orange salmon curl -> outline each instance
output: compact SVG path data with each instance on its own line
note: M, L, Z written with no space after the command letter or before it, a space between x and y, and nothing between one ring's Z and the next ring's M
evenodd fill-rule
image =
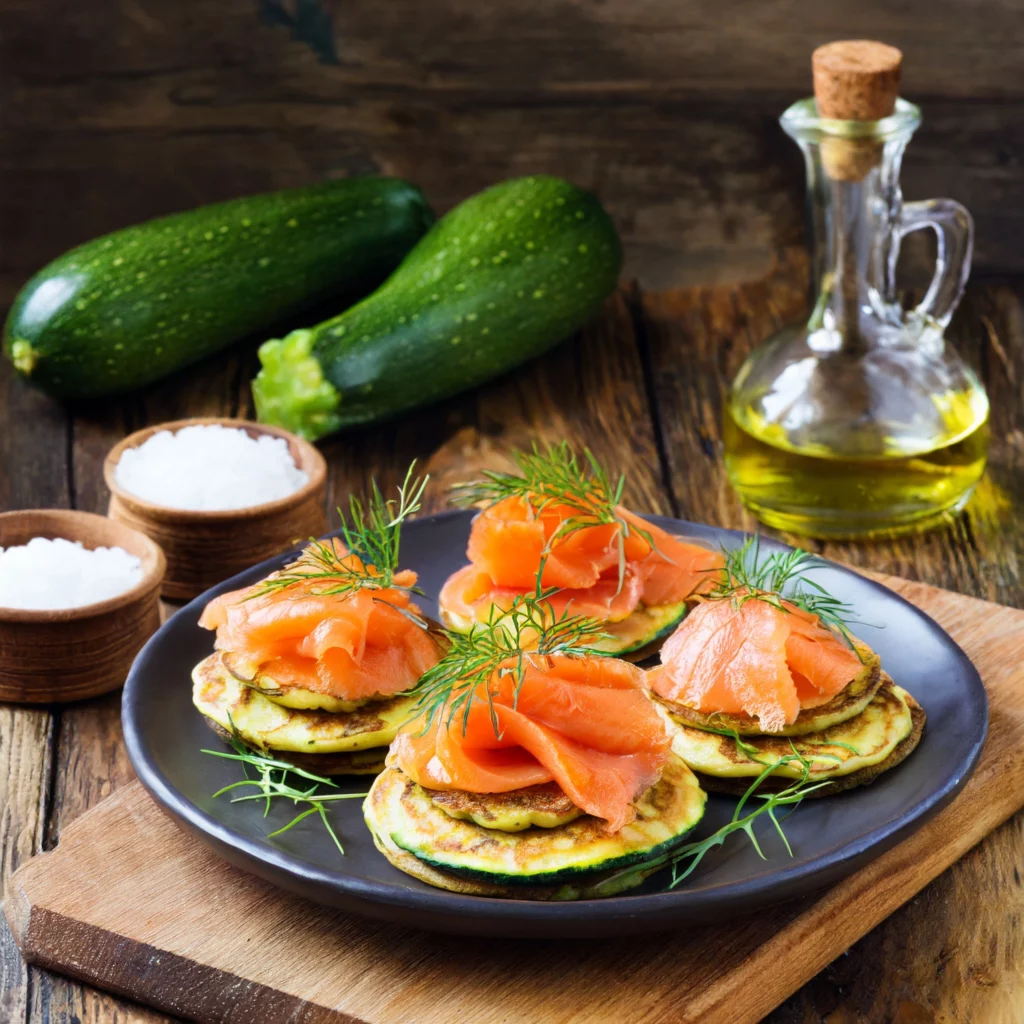
M471 564L450 577L441 593L441 606L469 618L493 604L506 608L517 594L536 592L537 573L543 563L540 584L545 588L559 588L559 592L547 599L555 609L608 621L621 621L641 605L656 606L678 603L708 590L716 583L715 571L724 567L724 556L698 545L686 542L618 505L615 512L620 521L567 529L566 522L581 517L578 508L550 502L537 508L526 498L514 496L503 499L481 511L473 521L467 553Z
M582 811L606 820L609 831L616 832L635 818L632 803L657 781L670 754L671 737L667 725L648 698L642 670L613 658L582 658L559 655L526 655L520 685L514 677L516 658L499 664L486 682L478 683L465 705L442 708L428 720L425 714L402 729L392 743L387 761L429 790L460 790L484 794L500 793L554 781Z
M393 574L394 587L357 589L335 594L328 593L334 580L313 577L314 565L306 552L298 561L270 578L311 576L277 589L266 589L266 582L218 596L206 606L198 624L216 632L215 648L233 655L231 669L251 679L263 673L282 689L299 688L345 700L359 700L374 696L389 696L414 686L422 674L437 663L441 654L432 636L414 620L421 616L407 589L415 586L417 574L406 569ZM379 574L336 541L318 546L318 553L333 551L335 567L375 576Z
M705 713L745 714L756 718L765 733L777 732L795 721L801 710L824 704L848 685L864 667L858 654L815 616L783 600L779 608L775 603L749 596L746 600L714 599L700 602L662 647L661 665L648 672L648 683L657 695Z

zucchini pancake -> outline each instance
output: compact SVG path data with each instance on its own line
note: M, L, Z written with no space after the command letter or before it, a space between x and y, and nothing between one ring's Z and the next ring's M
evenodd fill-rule
M374 782L364 803L364 817L379 849L395 867L431 885L459 893L544 900L583 899L612 872L658 858L681 845L703 815L706 798L691 770L672 751L672 727L647 694L642 671L625 661L593 654L565 639L565 627L585 620L561 619L553 630L540 605L533 604L528 613L533 649L525 651L499 626L453 642L452 652L423 680L419 714L393 741L385 770ZM522 601L508 612L519 635L525 635ZM617 879L621 889L637 884L645 877L642 867Z
M439 603L442 620L449 629L463 634L507 611L516 598L541 592L556 614L568 613L600 620L607 635L595 644L600 651L638 661L652 654L686 614L688 603L713 583L712 576L724 563L722 554L674 536L624 508L619 501L624 481L614 486L589 453L583 467L565 444L546 450L515 454L519 474L487 473L482 481L458 487L456 496L464 503L484 505L473 522L467 553L470 564L454 573L442 588Z
M350 526L343 530L348 547L339 540L313 541L294 562L255 585L218 596L204 608L199 625L216 631L215 652L197 666L193 674L193 702L215 731L322 775L374 774L383 769L387 747L417 703L408 693L442 655L440 642L412 600L417 574L397 568L401 519L417 509L424 482L410 490L408 477L396 513L375 488L368 515L354 499ZM366 559L350 551L350 546L366 553Z
M919 743L926 719L923 709L881 669L879 656L849 632L842 619L845 607L800 574L814 562L804 551L775 556L758 568L756 543L729 554L723 578L663 645L660 665L647 672L647 684L677 726L672 749L696 772L706 790L741 794L770 767L762 786L766 792L783 788L796 779L826 783L807 792L819 797L868 783L906 758Z

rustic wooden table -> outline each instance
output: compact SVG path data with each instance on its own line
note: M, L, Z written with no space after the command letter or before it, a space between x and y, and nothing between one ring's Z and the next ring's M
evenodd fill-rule
M632 506L727 526L753 526L727 485L722 467L718 424L723 384L751 345L805 310L805 263L800 255L782 253L771 277L747 285L654 292L626 286L591 327L549 356L474 393L395 423L326 441L331 508L365 487L371 475L390 487L414 455L431 471L433 506L443 504L446 487L479 465L502 465L510 446L563 438L590 446L615 471L629 471L627 497ZM1024 834L1024 812L1012 819L770 1016L771 1022L1024 1021ZM883 544L817 546L824 554L1019 607L1024 599L1024 286L1008 280L973 283L953 326L956 341L983 374L993 405L990 471L965 514L946 529L923 537ZM15 380L5 363L0 371L0 509L46 506L105 511L107 497L99 470L106 451L123 435L146 424L196 415L251 415L252 351L243 347L138 395L85 409L66 409ZM120 734L118 695L80 704L50 708L0 707L0 885L25 858L58 843L64 825L132 777ZM161 1021L167 1019L42 970L25 969L4 925L0 929L0 1022L90 1022Z

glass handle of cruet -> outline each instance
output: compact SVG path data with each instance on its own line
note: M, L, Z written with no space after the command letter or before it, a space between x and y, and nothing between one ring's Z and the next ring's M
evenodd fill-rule
M937 260L933 278L926 294L914 313L945 328L958 304L969 276L973 247L973 220L967 208L952 199L939 198L904 203L896 229L899 240L914 230L933 229L937 238ZM893 260L890 269L890 280L894 280L895 259L898 254L898 245L893 252Z

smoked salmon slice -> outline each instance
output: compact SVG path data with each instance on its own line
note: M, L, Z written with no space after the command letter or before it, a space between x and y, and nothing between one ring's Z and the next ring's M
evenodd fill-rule
M705 713L745 714L756 718L765 733L777 732L795 721L801 709L822 705L848 685L864 668L859 656L841 637L821 624L819 618L784 600L779 608L774 602L740 594L734 599L703 600L664 644L661 654L662 664L648 673L648 685L661 697Z
M216 631L215 648L231 654L232 671L251 679L261 673L281 688L301 688L347 701L389 696L415 686L421 675L438 662L440 653L408 591L416 584L416 573L405 570L393 573L390 587L365 587L332 593L338 582L321 576L300 579L278 589L267 589L266 582L219 596L208 604L199 620L202 627ZM335 542L333 548L339 573L350 570L365 578L375 571ZM302 576L302 559L286 570L289 579Z
M527 654L520 678L515 677L515 658L498 664L486 683L478 683L465 704L452 713L444 706L433 715L425 714L402 729L392 743L387 764L399 768L426 789L500 793L553 781L585 812L606 820L609 831L618 831L634 817L632 802L657 781L670 753L671 737L665 722L648 697L642 671L618 659Z
M536 510L528 499L512 495L482 510L473 521L467 552L471 564L450 576L442 591L439 604L447 612L475 620L485 619L491 607L507 608L518 595L535 594L538 583L544 588L557 588L559 593L547 598L558 614L564 611L609 622L620 622L641 606L659 606L679 603L713 588L717 571L725 565L723 554L680 539L622 507L615 507L617 521L569 529L569 521L581 517L578 508L549 502Z

